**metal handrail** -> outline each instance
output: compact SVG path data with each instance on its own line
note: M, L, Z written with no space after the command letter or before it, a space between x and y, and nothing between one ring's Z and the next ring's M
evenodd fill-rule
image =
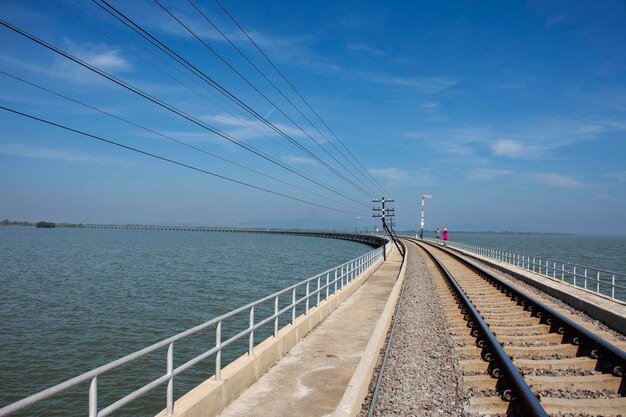
M448 246L459 249L502 262L536 273L553 280L573 285L583 290L608 297L614 301L626 301L626 274L611 271L582 265L541 256L528 255L517 252L485 247L458 242L447 242ZM437 242L432 239L424 239L430 242Z
M296 307L305 304L305 315L308 315L312 298L314 299L313 306L319 306L323 293L324 300L344 287L366 271L379 260L390 245L390 242L383 246L354 259L264 297L182 332L111 362L8 405L0 409L0 417L8 416L59 394L79 384L89 383L88 408L90 417L104 417L159 386L167 383L166 400L166 415L173 415L174 397L173 389L174 377L215 354L215 380L221 380L221 354L223 349L237 340L249 335L248 356L253 356L254 345L254 331L274 321L273 337L277 337L279 330L279 317L291 311L291 326L296 322ZM167 346L166 359L166 373L102 409L98 410L98 377ZM215 346L174 369L174 343L194 334L215 325L216 342ZM224 341L221 340L222 321L245 312L249 315L249 327ZM255 307L271 300L275 301L273 314L255 323ZM279 296L292 293L291 303L279 310ZM296 295L299 288L306 289L305 295L297 299ZM310 286L314 280L316 287L312 292Z

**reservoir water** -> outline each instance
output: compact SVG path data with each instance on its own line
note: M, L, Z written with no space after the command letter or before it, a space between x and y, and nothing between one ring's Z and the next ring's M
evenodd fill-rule
M528 234L484 233L467 233L450 231L450 241L475 245L490 248L513 251L528 255L537 256L575 263L579 265L597 268L619 273L626 273L626 237L618 236L588 236L574 235Z
M0 227L0 386L0 407L128 354L370 251L371 247L363 244L333 239L281 235L163 231L14 227ZM164 355L123 368L119 373L99 379L99 404L106 405L164 373ZM28 416L83 416L87 414L87 386L83 385L57 400L48 401L19 415ZM114 414L121 416L153 416L164 408L165 387ZM176 380L176 396L214 373L208 363ZM207 334L190 341L188 346L176 346L177 358L187 350L199 353L212 347L214 336ZM246 351L244 345L224 352L222 361L226 363Z
M130 353L365 253L372 248L362 244L338 240L297 236L198 232L91 229L38 229L30 227L0 227L0 407ZM520 234L450 233L450 240L550 257L620 272L626 271L626 238ZM164 354L147 357L139 363L99 378L99 403L102 408L165 372ZM82 385L56 400L50 400L17 416L83 416L87 414L87 385ZM165 386L113 414L119 416L153 416L164 408ZM176 367L191 356L210 349L214 343L214 334L201 334L186 345L176 345ZM210 360L175 380L176 398L214 372ZM224 352L223 362L228 362L246 351L245 343ZM257 343L272 332L270 326L256 337Z

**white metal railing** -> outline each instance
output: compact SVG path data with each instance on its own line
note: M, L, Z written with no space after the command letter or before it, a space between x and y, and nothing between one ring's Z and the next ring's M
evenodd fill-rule
M448 242L448 246L454 247L530 271L534 272L551 279L571 284L587 291L607 296L614 300L626 301L626 274L585 266L540 256L528 255L516 252L484 247L457 242ZM427 240L435 242L432 238Z
M273 336L277 337L279 330L279 320L282 315L290 314L290 325L294 324L297 317L296 308L304 309L304 315L308 315L311 307L315 307L362 274L381 258L384 250L388 249L389 243L352 260L255 301L145 348L11 404L0 409L0 417L8 416L49 398L54 397L79 384L89 384L88 397L88 417L104 417L160 386L167 383L165 403L166 412L168 416L173 414L174 406L174 383L175 377L197 364L213 356L215 365L214 374L216 380L221 380L222 360L222 351L237 340L247 337L248 350L246 355L253 356L255 330L265 325L273 323ZM165 350L166 373L104 408L98 408L98 377L104 374L134 361L158 350ZM203 353L177 367L174 367L174 344L200 331L214 327L215 345ZM225 340L222 337L222 324L225 320L239 315L248 315L248 325L246 329ZM272 314L267 317L260 319L254 315L260 306L267 303L273 304ZM279 297L291 295L289 304L279 309Z

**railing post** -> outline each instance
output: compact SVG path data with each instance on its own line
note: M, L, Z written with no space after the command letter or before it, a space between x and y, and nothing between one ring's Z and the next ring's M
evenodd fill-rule
M574 264L573 269L573 283L575 287L576 285L576 267Z
M277 339L278 333L278 303L278 296L276 296L274 302L274 313L275 317L274 322L274 337L276 337Z
M296 289L295 286L292 290L292 321L291 319L292 325L296 326L295 325L296 317Z
M319 275L317 278L317 292L316 290L317 296L317 302L316 306L318 306L319 308L321 293L321 278Z
M562 263L561 274L561 279L562 283L564 281L565 269L564 267L565 263Z
M253 356L254 342L254 311L255 307L253 305L250 310L249 317L249 326L250 330L249 339L249 343L248 352L249 356Z
M535 266L536 261L534 256L533 258L533 267L532 269L534 273L536 269Z
M597 278L596 293L599 293L600 291L600 284L601 274L599 270L597 273Z
M328 300L329 296L329 279L330 273L329 271L326 275L326 300Z
M89 391L89 417L97 417L98 408L97 407L97 376L94 376L90 382Z
M306 300L305 315L308 315L309 311L310 287L310 281L307 281L306 284Z
M584 273L584 288L587 289L587 278L588 276L587 271L588 273L587 268L585 268Z
M337 293L338 283L338 269L336 268L334 272L334 291L335 295Z
M553 261L553 278L556 278L556 261Z
M216 354L215 367L215 379L220 381L221 377L221 331L222 321L218 321L216 328L216 346L218 349Z
M612 283L611 290L611 297L614 298L615 298L615 276L613 273L611 283Z
M174 383L173 362L174 364L173 356L173 352L174 346L173 342L168 345L166 360L166 370L169 377L166 394L166 410L167 416L173 415L174 401Z

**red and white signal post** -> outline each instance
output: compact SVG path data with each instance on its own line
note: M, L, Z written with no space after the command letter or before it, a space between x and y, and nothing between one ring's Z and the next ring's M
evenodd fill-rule
M420 228L421 226L420 233L420 239L423 239L424 219L424 215L425 199L432 199L432 195L421 194L421 215Z

